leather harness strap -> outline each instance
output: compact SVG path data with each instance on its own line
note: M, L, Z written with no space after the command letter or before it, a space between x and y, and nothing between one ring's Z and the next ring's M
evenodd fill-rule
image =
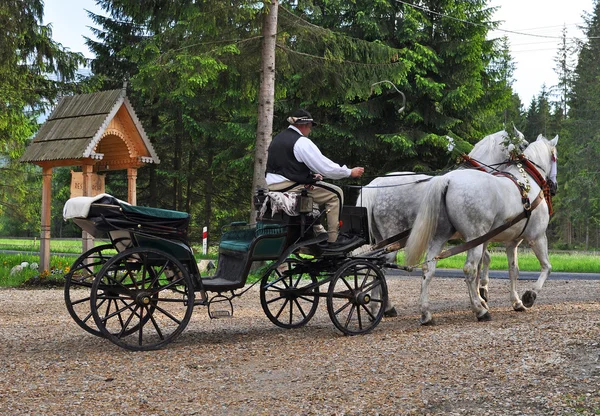
M483 235L472 240L444 251L434 258L436 260L443 259L468 250L485 242L529 216L531 211L535 209L541 202L544 198L543 192L540 192L534 201L532 202L529 210L525 210L515 217L507 222Z
M464 163L465 163L480 171L487 172L487 171L479 162L472 158L468 155L463 153L459 158L459 162L461 158L462 159Z

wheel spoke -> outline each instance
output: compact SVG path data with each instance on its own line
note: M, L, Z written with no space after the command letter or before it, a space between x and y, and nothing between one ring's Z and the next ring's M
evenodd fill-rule
M297 308L304 318L306 318L307 315L306 314L299 303L297 299L294 299L294 305L295 303Z
M278 313L274 316L277 318L279 318L281 314L285 308L288 302L288 300L286 299Z
M355 309L355 305L352 305L351 309L347 316L345 327L347 328L348 327L353 315Z
M169 312L157 305L154 305L155 308L176 323L180 325L181 321L175 317ZM151 316L153 316L152 314Z
M361 305L360 304L359 313L361 309L365 311L373 321L377 318L372 314L372 313L367 306L368 305Z

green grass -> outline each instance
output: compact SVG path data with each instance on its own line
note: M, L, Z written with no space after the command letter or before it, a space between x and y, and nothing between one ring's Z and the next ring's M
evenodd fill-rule
M553 272L592 273L600 273L600 256L592 253L586 254L578 252L576 253L554 253L550 252L549 257ZM534 254L530 252L521 252L518 256L519 269L522 271L540 271L540 266L538 261ZM461 253L438 262L437 268L462 269L466 258L466 253ZM504 251L492 252L491 270L506 270L508 267L508 262ZM398 256L398 263L403 265L404 256L402 251Z
M20 251L29 252L40 252L40 239L14 239L0 238L0 250ZM55 253L74 254L78 255L82 253L82 243L81 239L67 239L63 240L59 239L50 239L50 249L51 253ZM209 253L206 257L198 253L202 253L202 246L192 243L192 247L197 258L207 258L211 259L216 257L216 250L213 246L209 248ZM94 245L97 246L109 243L111 241L104 239L94 239Z
M592 273L600 273L600 256L593 253L583 253L579 252L567 253L563 252L557 253L550 252L550 260L554 272ZM0 252L0 287L16 287L31 279L39 278L41 274L39 270L27 269L12 276L10 274L11 269L25 261L29 263L39 263L39 255L33 254L5 254ZM61 281L65 268L69 267L81 252L81 240L51 240L51 253L71 253L72 256L51 255L50 265L51 269L46 277L42 275L42 279L54 279ZM39 251L39 241L30 240L0 239L0 250L6 250ZM519 268L523 271L539 271L540 267L538 261L530 250L519 252ZM438 268L462 269L466 258L466 254L462 253L443 260L438 263ZM491 270L506 270L508 266L505 252L500 250L492 252ZM258 270L250 274L248 279L249 283L256 281L262 274L262 270ZM208 256L196 255L197 260L203 258L216 259L216 248L212 247ZM398 254L398 264L403 264L403 251ZM106 244L106 240L95 240L96 245ZM201 251L201 247L197 246L193 248L196 254ZM53 269L56 274L51 274Z
M15 254L6 254L0 253L0 287L17 287L23 285L24 282L34 279L56 280L63 283L63 275L70 267L76 257L56 256L51 256L50 263L50 269L46 274L39 270L28 267L11 275L12 268L24 262L31 264L36 262L39 266L39 255Z

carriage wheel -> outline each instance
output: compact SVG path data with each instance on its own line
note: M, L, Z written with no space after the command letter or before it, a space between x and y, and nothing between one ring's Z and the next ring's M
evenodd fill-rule
M329 286L327 298L327 307L330 318L336 327L346 335L355 335L369 332L378 325L384 314L387 301L387 285L382 271L372 263L364 260L353 260L342 266L335 274Z
M77 258L72 265L70 270L65 276L64 298L68 312L76 323L83 329L89 333L98 336L102 336L101 332L97 330L92 318L90 306L90 292L94 278L103 266L114 254L114 247L110 244L95 247L87 251Z
M294 270L302 263L298 260L289 257L279 269L285 269L281 271L277 269L262 278L260 288L260 298L262 307L269 320L279 327L288 329L301 327L307 323L314 315L318 306L319 294L318 280L315 276L304 273L300 270Z
M95 323L104 336L117 345L130 350L141 351L158 349L169 343L179 335L189 322L194 304L194 288L189 273L176 258L160 250L140 247L126 250L110 259L98 273L93 283L91 291L91 309Z

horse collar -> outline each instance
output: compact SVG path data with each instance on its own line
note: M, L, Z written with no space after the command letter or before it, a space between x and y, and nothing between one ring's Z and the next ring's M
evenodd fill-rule
M518 165L521 163L524 165L524 169L534 180L540 187L543 190L544 196L547 202L550 215L554 214L553 213L551 197L550 186L548 182L540 173L536 167L533 162L532 162L522 154L519 155L516 163L520 171L523 169Z

